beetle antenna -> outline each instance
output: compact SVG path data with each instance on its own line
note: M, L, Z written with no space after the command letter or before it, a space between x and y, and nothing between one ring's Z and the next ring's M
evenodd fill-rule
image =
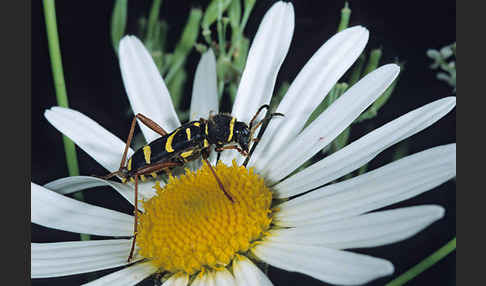
M247 165L253 152L256 147L258 142L263 134L270 120L275 116L282 116L284 117L285 115L281 113L272 113L260 121L255 127L250 129L250 139L255 142L252 146L250 151L246 157L245 162L244 160L243 167ZM263 124L263 126L260 130L259 134L258 135L254 140L253 138L253 134L258 128L258 127Z
M256 119L257 118L259 114L264 108L268 109L271 107L267 104L263 105L258 109L258 110L251 120L249 124L249 128L252 129L253 124Z

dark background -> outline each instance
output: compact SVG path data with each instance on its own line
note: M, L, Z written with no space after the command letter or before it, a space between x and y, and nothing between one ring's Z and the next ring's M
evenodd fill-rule
M381 125L413 109L435 100L452 94L452 89L445 83L435 79L436 71L428 68L432 61L425 54L428 48L437 49L456 41L456 14L455 1L355 1L349 3L352 10L350 25L362 25L370 30L370 38L366 50L383 47L381 64L390 63L398 59L407 63L393 95L375 119L356 126L351 136L351 141ZM110 34L110 18L113 6L112 1L56 1L58 26L66 85L71 108L78 110L90 117L121 138L126 138L131 120L127 115L129 105L121 78L117 59L111 45ZM55 93L51 73L41 1L32 1L32 160L32 182L42 184L68 175L60 134L43 117L44 110L56 105ZM414 237L405 241L377 248L359 250L357 251L390 260L395 266L395 275L375 281L369 285L381 285L404 272L456 236L456 206L455 181L450 181L432 191L393 206L398 207L422 204L438 204L447 208L445 217ZM294 1L295 17L295 29L292 44L279 74L277 85L283 81L292 81L311 55L336 31L344 1L316 1ZM408 140L411 153L456 141L455 114L454 110L436 124ZM161 17L169 23L169 50L176 44L191 6L206 7L207 1L166 1L162 5ZM455 265L455 252L411 281L407 285L456 285ZM305 275L283 271L270 267L268 275L275 285L324 285L324 283ZM112 191L84 192L88 202L129 213L130 209L127 203ZM78 240L80 235L32 225L32 242L48 242ZM136 21L140 16L148 14L151 1L132 1L128 5L128 33L136 33ZM263 15L275 1L257 1L245 31L252 40ZM50 279L34 279L32 285L76 285L89 281L93 276L86 274ZM81 175L104 174L104 169L82 151L77 149ZM186 64L190 74L184 91L189 97L192 89L192 77L200 55L193 50ZM394 150L390 148L377 157L371 164L372 169L390 161ZM105 275L119 268L99 272ZM147 285L153 284L149 279Z

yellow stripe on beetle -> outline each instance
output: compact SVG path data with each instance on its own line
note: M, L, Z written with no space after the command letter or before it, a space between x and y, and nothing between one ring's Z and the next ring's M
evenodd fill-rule
M186 128L185 130L186 132L188 142L190 139L191 141L191 132L190 128Z
M132 168L132 158L130 158L128 162L127 169L129 172Z
M193 154L193 150L191 150L181 153L181 156L184 158L186 158L192 155Z
M228 137L227 142L231 142L233 135L234 127L236 119L237 118L233 117L230 122L230 127L229 125L230 133Z
M178 131L177 129L173 134L168 137L166 143L165 147L166 151L170 153L175 151L174 150L172 147L172 142L174 138L175 134L176 135Z
M143 147L143 151L146 163L146 164L150 164L151 162L150 157L151 159L151 147L147 145Z

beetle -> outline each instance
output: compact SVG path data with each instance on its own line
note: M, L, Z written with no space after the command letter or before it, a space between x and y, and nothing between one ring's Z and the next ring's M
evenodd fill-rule
M280 113L272 113L254 126L255 121L262 109L268 109L270 105L262 105L248 124L238 120L229 114L222 113L209 115L208 119L201 118L197 121L192 121L184 124L169 133L149 118L139 113L133 118L119 169L101 178L106 179L119 176L124 184L129 180L134 182L135 195L134 204L134 237L128 261L132 258L137 231L138 207L138 184L139 178L144 181L146 175L157 176L157 172L169 170L201 157L206 162L213 174L220 188L228 199L234 204L232 196L227 192L207 158L209 157L211 145L215 145L215 151L219 153L230 148L236 150L241 154L249 159L249 147L251 142L257 142L258 138L253 138L254 133L264 122L268 122L273 116L284 116ZM162 136L135 151L127 161L127 154L134 132L137 119L152 130Z

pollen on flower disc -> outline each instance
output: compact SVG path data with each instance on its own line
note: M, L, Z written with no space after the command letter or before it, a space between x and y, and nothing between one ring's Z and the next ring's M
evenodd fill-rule
M260 239L271 224L270 207L272 198L271 191L265 186L263 178L254 173L253 169L248 169L233 162L232 166L227 166L221 163L214 167L226 190L233 198L234 202L230 201L222 191L208 166L204 164L202 168L195 172L188 172L178 178L170 177L168 184L163 188L156 184L157 193L154 197L144 203L145 212L140 216L137 237L137 244L141 255L151 260L154 265L165 271L176 272L182 271L189 274L193 274L206 268L217 268L228 265L236 254L248 251L251 243Z

